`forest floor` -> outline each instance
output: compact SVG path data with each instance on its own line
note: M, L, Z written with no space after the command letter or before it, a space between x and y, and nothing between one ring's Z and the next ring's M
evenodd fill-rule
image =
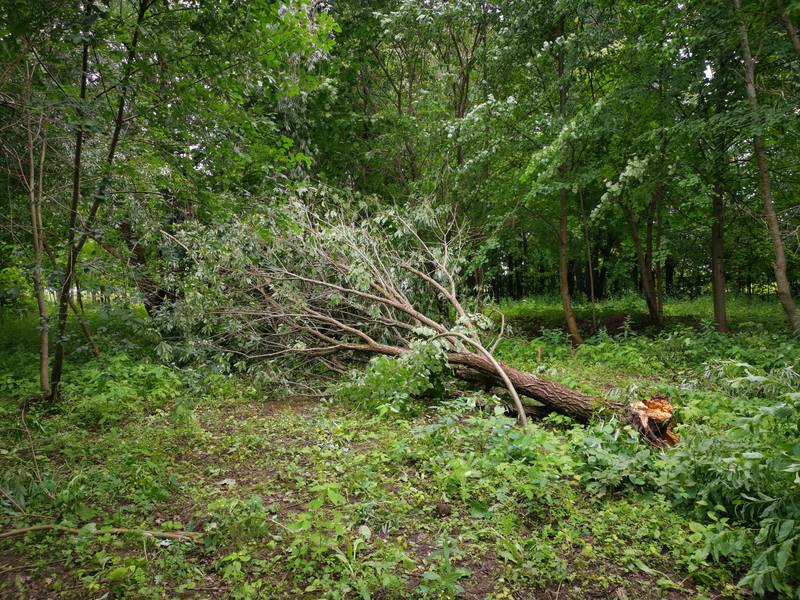
M668 494L669 485L641 474L657 467L662 452L639 447L633 435L606 421L583 427L554 416L522 432L489 397L470 394L454 400L424 404L416 416L389 418L338 401L287 396L255 386L251 380L193 367L168 367L157 361L135 317L98 308L92 320L104 355L92 359L74 331L62 406L29 405L22 416L20 402L35 392L35 322L30 318L4 318L0 363L0 531L53 522L80 529L80 534L46 531L0 539L0 598L451 598L741 598L751 594L737 583L748 570L746 539L740 553L709 550L710 529L725 507L706 507L715 518L703 520ZM718 358L767 368L796 360L799 351L782 331L775 303L733 302L731 314L737 334L722 339L702 320L709 310L707 301L676 303L668 332L643 336L626 320L614 337L602 333L576 352L559 329L523 333L554 304L533 300L504 307L515 336L500 348L501 359L587 391L628 399L656 392L670 394L683 421L725 430L736 411L734 393L712 381L708 365ZM139 530L204 532L201 540L186 541L102 532L111 526ZM603 314L620 314L627 308L609 303ZM709 422L702 413L714 409L721 417ZM696 319L696 327L680 321L685 315Z

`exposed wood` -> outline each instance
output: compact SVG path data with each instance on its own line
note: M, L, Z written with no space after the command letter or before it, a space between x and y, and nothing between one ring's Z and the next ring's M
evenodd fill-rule
M546 410L566 415L580 422L585 422L598 415L617 415L621 420L634 426L647 441L659 447L674 446L680 439L672 430L673 409L666 397L661 396L626 406L622 404L590 396L556 383L500 363L504 371L518 393L540 402ZM493 366L481 357L471 353L452 353L447 356L449 364L455 365L454 374L457 378L474 383L486 385L499 383Z

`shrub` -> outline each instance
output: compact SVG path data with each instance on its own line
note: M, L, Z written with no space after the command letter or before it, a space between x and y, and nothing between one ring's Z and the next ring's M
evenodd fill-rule
M349 401L384 415L389 413L401 415L413 415L419 412L420 406L417 400L423 396L441 397L449 370L443 350L438 344L429 342L412 342L412 352L398 357L379 356L372 359L364 372L353 371L346 381L338 386L335 394L339 399Z

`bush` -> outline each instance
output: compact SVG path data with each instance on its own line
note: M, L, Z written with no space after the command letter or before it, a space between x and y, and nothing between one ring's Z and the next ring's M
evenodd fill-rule
M133 413L162 407L165 402L176 397L182 389L182 383L176 372L166 366L143 361L135 361L125 354L117 354L104 361L94 361L79 369L69 371L63 384L64 397L74 402L74 418L86 427L95 428L116 424Z
M375 411L382 416L389 413L407 416L417 414L421 408L418 400L424 395L435 397L441 397L449 370L442 348L437 343L423 342L412 343L412 352L398 357L379 356L372 359L364 372L353 371L347 381L337 386L336 397Z
M681 429L683 440L678 447L665 452L643 447L632 430L620 430L615 422L596 423L587 428L575 428L572 433L572 444L579 459L576 471L590 491L602 493L627 488L648 489L662 493L675 505L689 511L699 522L692 523L693 539L701 546L695 560L728 560L749 566L740 584L749 586L757 596L774 591L791 597L800 581L800 392L793 391L797 383L796 373L789 366L764 373L749 364L724 362L706 365L707 382L734 395L726 402L719 402L719 395L712 393L683 394L688 405L682 408L682 414L697 417L699 422L685 424ZM717 413L709 415L709 401ZM705 404L703 409L694 408L693 403ZM754 400L761 395L769 400Z

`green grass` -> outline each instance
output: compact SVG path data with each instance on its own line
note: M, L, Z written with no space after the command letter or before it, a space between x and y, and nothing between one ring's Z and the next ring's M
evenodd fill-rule
M612 421L580 426L558 416L521 431L488 396L469 394L457 400L423 403L418 415L380 417L372 410L349 403L284 397L279 389L266 396L247 380L192 367L160 365L138 319L99 313L91 319L105 354L94 360L72 331L64 401L58 408L32 403L22 424L18 403L36 390L35 319L6 319L0 359L0 530L51 522L84 529L79 535L41 531L0 541L0 594L4 597L225 598L547 598L747 598L750 592L737 584L760 555L776 544L767 568L793 534L776 541L792 507L778 503L768 518L740 499L743 492L776 496L791 491L793 472L782 470L792 453L790 423L761 414L781 404L795 383L785 366L796 364L800 351L765 306L747 308L743 302L733 311L738 332L727 337L677 321L657 335L598 335L574 351L560 331L506 340L498 352L504 360L593 393L634 400L656 392L668 393L680 413L682 445L667 452L647 448ZM201 542L158 540L138 535L91 534L108 527L204 532ZM505 308L511 320L520 315L538 319L537 304L556 314L554 304L531 301ZM703 303L675 303L675 315L694 316L709 308ZM797 562L785 563L782 594L798 581ZM759 542L758 531L773 516L772 530ZM736 426L742 418L751 419L745 430Z
M542 329L564 328L564 320L560 297L532 297L521 301L505 301L500 304L500 308L511 326L521 335L538 336ZM778 331L786 326L785 316L775 297L754 297L730 295L727 300L727 312L731 328L767 327ZM599 301L596 306L596 314L601 327L608 327L614 334L620 329L625 318L630 317L632 327L639 330L646 329L647 309L643 297L628 295ZM707 297L692 299L666 298L664 309L667 326L683 323L696 326L713 320L713 306ZM592 321L591 304L585 301L575 301L573 307L576 317L585 331L589 331Z

